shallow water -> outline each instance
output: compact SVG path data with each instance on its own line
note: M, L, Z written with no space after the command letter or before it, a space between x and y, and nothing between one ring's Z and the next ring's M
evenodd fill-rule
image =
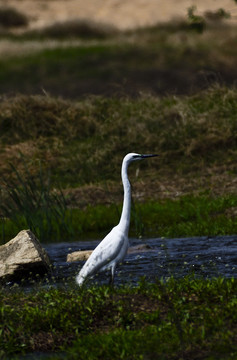
M158 238L142 240L136 239L130 239L130 246L142 244L146 244L150 247L146 252L142 251L134 253L128 254L123 262L117 269L115 279L116 285L127 283L136 284L143 275L150 281L154 281L158 278L171 276L180 277L190 273L201 276L210 277L222 276L229 277L236 277L237 273L237 234L236 236L212 237L202 237L171 239L164 239ZM74 251L94 249L100 241L81 241L81 242L50 244L44 246L48 253L54 265L53 277L59 283L73 277L78 273L84 262L80 261L71 263L66 262L67 254ZM100 274L90 281L103 283L108 281L108 274Z

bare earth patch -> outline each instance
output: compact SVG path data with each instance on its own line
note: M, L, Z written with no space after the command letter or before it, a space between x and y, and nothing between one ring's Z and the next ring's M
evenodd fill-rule
M215 196L223 196L227 194L237 194L237 180L236 176L230 173L222 167L219 167L215 169L204 169L202 173L197 176L195 174L191 174L184 176L167 174L165 173L159 177L159 175L155 178L153 177L150 181L148 178L143 181L138 181L132 184L133 192L133 200L142 202L148 200L171 199L175 199L187 195L199 195L200 193L207 192ZM79 188L64 190L69 203L73 207L86 207L89 205L108 204L106 205L122 202L123 196L122 184L106 184L106 186L86 185ZM229 216L232 216L236 210L235 208L230 211Z
M2 0L2 5L12 7L25 14L30 18L30 28L41 28L50 25L55 22L63 22L75 18L88 20L106 24L112 25L122 30L153 25L157 23L170 21L174 19L186 17L187 13L187 9L193 5L197 6L198 13L203 14L207 11L215 11L222 8L231 13L232 21L236 21L237 8L232 0L200 0L196 1L188 0L158 0L134 0L130 2L126 0L92 0L86 2L82 0L21 0Z

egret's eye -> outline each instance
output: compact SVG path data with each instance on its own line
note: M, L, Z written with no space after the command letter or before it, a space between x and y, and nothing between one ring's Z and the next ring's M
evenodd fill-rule
M133 155L134 160L135 159L138 158L141 158L141 155Z

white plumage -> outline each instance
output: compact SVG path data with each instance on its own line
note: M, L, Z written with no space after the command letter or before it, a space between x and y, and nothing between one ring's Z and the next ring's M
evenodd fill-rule
M111 283L113 283L115 270L118 263L122 262L127 252L128 246L129 246L128 235L130 221L131 199L131 188L127 173L128 167L129 164L134 161L156 156L152 154L144 155L133 153L129 153L123 158L121 173L124 191L124 197L122 213L119 224L113 228L107 236L100 242L82 268L76 278L76 281L80 287L86 279L91 276L100 271L111 270Z

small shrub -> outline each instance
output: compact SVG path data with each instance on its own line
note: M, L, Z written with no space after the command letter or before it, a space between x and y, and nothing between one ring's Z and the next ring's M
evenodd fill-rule
M196 6L190 6L192 7L188 8L188 15L189 27L193 30L198 31L196 32L202 33L204 30L206 25L205 21L203 17L195 14L196 8Z
M14 27L23 27L28 25L28 19L25 15L21 13L17 10L13 8L7 7L5 8L0 8L0 26L7 28Z
M224 9L220 8L218 10L214 11L209 11L205 12L205 18L212 21L220 21L224 19L229 19L230 17L230 13L225 11Z
M42 36L53 37L57 38L72 37L79 37L88 39L89 38L97 38L101 39L106 38L112 35L116 32L115 28L107 25L99 24L89 21L77 19L73 19L75 20L71 20L63 22L58 22L43 29L38 33Z

